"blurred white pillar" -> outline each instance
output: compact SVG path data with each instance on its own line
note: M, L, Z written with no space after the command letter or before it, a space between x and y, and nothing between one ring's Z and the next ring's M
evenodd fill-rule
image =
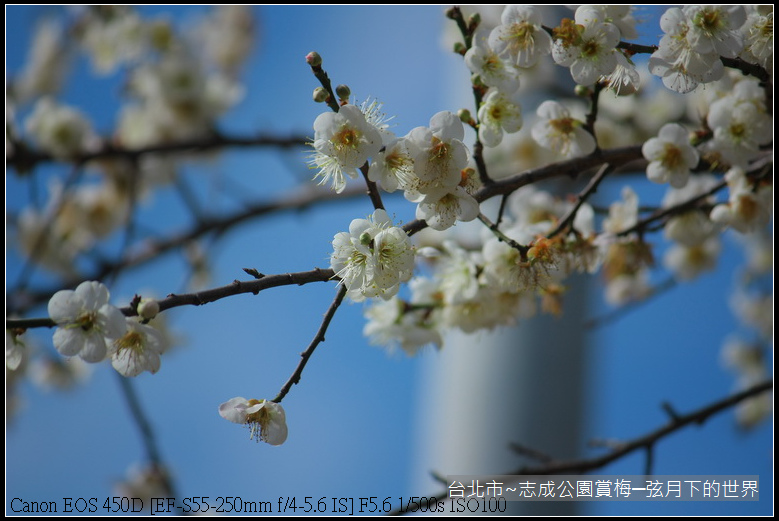
M517 454L509 447L512 442L539 451L557 459L575 458L582 446L583 407L585 396L586 344L582 326L587 309L585 280L573 278L565 299L565 316L558 318L543 314L524 321L518 326L470 335L453 333L447 337L442 351L428 359L422 378L418 417L422 425L416 458L416 475L423 479L414 490L429 492L440 491L442 487L429 476L431 471L441 474L505 474L528 464L535 465L540 463ZM567 502L511 503L511 514L577 514L576 504Z

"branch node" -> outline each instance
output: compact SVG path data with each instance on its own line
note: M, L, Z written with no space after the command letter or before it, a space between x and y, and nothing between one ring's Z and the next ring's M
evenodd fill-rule
M680 421L680 417L673 407L669 402L662 402L661 407L669 416L674 423L678 423Z
M243 268L244 272L258 280L263 278L265 275L259 272L257 269L253 268Z

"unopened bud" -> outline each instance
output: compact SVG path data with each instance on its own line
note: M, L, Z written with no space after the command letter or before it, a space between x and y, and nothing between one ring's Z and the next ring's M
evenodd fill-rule
M470 31L474 31L476 28L481 22L481 17L479 13L475 12L469 17L468 22L468 27Z
M453 48L454 52L461 55L465 55L466 51L466 47L464 43L460 42L456 42Z
M150 320L154 318L160 311L160 307L158 301L154 299L141 299L141 300L137 307L137 311L139 316L145 320Z
M306 55L306 62L312 67L320 67L322 63L322 59L318 52L312 51Z
M574 90L575 95L579 97L589 97L591 94L591 90L588 86L580 85L576 85L575 89Z
M370 233L366 232L364 232L360 235L359 239L361 244L365 246L369 246L371 243L373 239Z
M463 123L470 124L472 120L472 116L469 110L462 108L464 109L459 109L457 113L458 117Z
M348 99L351 94L350 88L346 85L341 84L336 87L335 92L339 99L342 100L348 100Z
M317 103L321 103L326 101L329 95L327 91L322 87L316 87L313 92L313 100Z

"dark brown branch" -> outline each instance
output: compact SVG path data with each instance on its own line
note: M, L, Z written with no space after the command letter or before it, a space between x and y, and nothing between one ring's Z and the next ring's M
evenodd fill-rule
M604 150L600 154L566 160L527 171L493 183L480 189L473 197L480 203L498 195L508 195L524 186L544 180L562 176L566 176L574 178L581 173L604 163L609 163L616 169L634 161L642 159L641 145L635 145L626 147ZM428 225L422 220L414 220L404 225L403 229L410 235L418 232Z
M600 183L613 169L607 162L601 168L591 180L582 192L578 195L576 204L571 209L566 216L562 218L554 230L551 231L546 237L550 239L557 235L570 226L571 227L580 208L586 201L597 189Z
M9 292L8 308L10 313L22 313L31 306L47 301L58 290L75 286L83 280L105 280L119 271L145 264L156 259L161 255L175 250L210 233L218 233L255 218L278 212L303 210L315 204L338 201L345 198L357 197L364 194L364 189L348 189L340 194L330 191L307 189L305 190L296 190L274 201L258 203L227 216L216 218L208 218L186 231L163 239L153 239L135 246L135 251L111 262L105 262L91 273L81 275L78 280L69 280L59 286L23 292L14 299L15 289Z
M293 385L299 383L302 372L316 348L320 343L325 341L325 334L334 315L345 297L347 289L344 284L339 284L336 296L325 314L324 318L315 336L305 351L301 353L301 360L292 375L284 385L277 396L271 401L280 403L287 394Z
M502 232L501 232L496 224L491 222L487 217L480 213L477 218L497 237L499 241L504 242L511 247L519 251L523 263L527 261L527 254L530 248L530 247L519 244L514 240L507 236Z
M360 169L366 183L367 188L367 192L375 209L385 209L377 184L369 179L368 174L369 167L367 161Z
M168 143L133 149L120 147L106 142L100 150L72 158L68 162L81 165L93 160L122 158L130 160L135 160L144 155L159 153L173 153L207 151L224 148L270 147L277 148L291 148L305 146L309 140L305 136L295 135L285 137L263 134L259 134L255 136L234 136L217 134L207 137L184 141ZM63 161L44 152L32 150L25 146L13 146L14 153L6 159L6 167L15 167L21 170L27 170L42 162Z
M773 380L759 384L694 411L688 414L679 416L665 425L645 435L624 443L621 447L616 448L608 454L594 458L556 462L548 465L533 467L524 467L508 474L531 475L540 475L588 472L602 467L637 450L651 448L660 440L679 430L691 424L702 424L710 417L773 388Z
M647 229L650 224L688 211L698 207L700 203L723 188L728 185L726 181L721 181L709 190L701 194L679 204L657 211L648 217L639 221L633 226L616 234L619 236L626 236L634 232L642 232Z
M315 282L325 282L336 279L332 269L324 269L316 268L311 271L270 275L266 275L261 278L248 281L241 281L235 280L232 284L188 294L170 294L167 298L159 300L160 311L187 305L201 306L231 296L248 293L257 294L261 291L269 288L290 285L303 285ZM57 325L50 319L35 318L37 319L6 319L6 329L18 328L23 329L38 327L53 327ZM138 313L130 306L120 308L125 316L134 316Z
M543 465L531 467L527 466L507 472L500 473L506 475L539 475L562 474L578 474L592 471L603 467L635 451L643 449L648 451L645 467L645 471L651 471L653 456L652 451L657 443L671 434L691 424L702 424L711 417L736 405L746 400L754 397L773 388L773 381L770 380L715 402L685 415L680 415L665 425L633 440L617 445L607 454L593 458L564 461L553 461ZM446 500L448 496L448 490L432 496L441 501ZM411 512L397 510L390 511L389 515L397 515Z

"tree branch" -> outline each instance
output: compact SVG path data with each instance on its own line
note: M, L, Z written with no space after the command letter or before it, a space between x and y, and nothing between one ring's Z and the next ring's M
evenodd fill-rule
M287 394L293 385L299 383L303 370L319 344L325 341L325 334L334 315L346 294L347 289L344 284L340 284L336 296L325 314L324 318L315 336L305 351L301 353L301 360L292 375L284 385L277 396L271 401L280 403Z
M332 280L338 280L332 269L324 269L316 268L311 271L270 275L265 275L250 281L242 281L236 280L231 284L194 293L177 295L172 293L166 298L158 301L161 311L186 305L200 306L209 303L228 297L240 294L251 293L255 295L261 291L269 288L290 285L303 285L315 282L326 282ZM35 319L6 319L6 329L27 329L37 327L54 327L58 325L50 319L39 318ZM121 308L122 313L126 316L136 316L138 312L130 306Z
M133 149L114 145L106 140L100 150L74 157L69 162L78 165L82 165L92 160L124 158L130 160L136 160L141 156L157 153L178 153L206 151L223 148L269 147L278 148L292 148L305 146L309 140L303 135L291 135L287 137L280 137L268 134L259 134L255 136L233 136L216 133L214 135L190 140L162 144ZM25 172L42 162L61 162L62 160L54 157L45 152L32 150L28 147L14 143L12 155L6 158L6 167L13 167Z
M773 381L771 380L756 385L750 388L710 404L685 415L680 415L670 420L667 424L633 440L621 444L605 455L593 458L563 461L553 461L537 466L527 466L507 472L500 473L504 475L539 475L562 474L577 474L592 471L603 467L635 451L643 449L647 451L646 470L651 466L653 456L652 452L656 443L673 433L691 424L703 424L707 419L740 403L756 396L773 388ZM444 491L429 497L434 497L440 501L448 498L448 491ZM401 511L397 509L389 512L389 516L413 512L413 510Z

